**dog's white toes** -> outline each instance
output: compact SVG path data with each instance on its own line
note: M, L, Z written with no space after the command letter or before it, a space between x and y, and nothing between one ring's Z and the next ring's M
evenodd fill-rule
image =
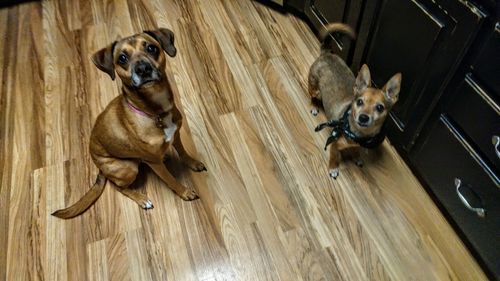
M312 110L310 111L313 116L317 116L319 112L317 108L312 108L314 109L310 109Z
M149 200L145 202L143 208L147 210L148 209L153 209L154 207L151 201Z
M358 158L355 162L355 164L359 167L363 167L364 165L364 164L363 160L359 159Z
M339 175L339 169L337 168L333 169L332 168L329 172L330 177L334 178L332 179L337 179L337 178Z

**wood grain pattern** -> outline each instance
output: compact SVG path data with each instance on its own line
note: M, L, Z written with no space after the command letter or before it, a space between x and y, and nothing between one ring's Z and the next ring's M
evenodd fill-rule
M486 280L484 274L423 189L387 141L379 154L365 155L367 164L361 169L348 162L343 165L338 181L333 181L327 175L327 154L322 149L326 133L317 134L312 130L325 116L311 117L307 89L308 68L319 53L319 43L305 23L293 16L275 11L257 2L246 0L47 0L0 9L0 275L0 280L413 280ZM166 164L183 184L197 187L204 201L184 202L177 197L146 167L142 167L136 187L154 201L155 208L147 212L108 186L96 204L82 216L66 221L55 219L49 213L76 200L89 188L97 172L88 154L89 134L95 118L120 91L120 82L111 80L93 66L89 59L92 53L118 38L159 26L171 28L176 35L177 57L168 60L168 78L175 82L176 100L185 118L181 136L188 151L203 160L209 169L207 174L193 174L176 161L177 155L173 152Z

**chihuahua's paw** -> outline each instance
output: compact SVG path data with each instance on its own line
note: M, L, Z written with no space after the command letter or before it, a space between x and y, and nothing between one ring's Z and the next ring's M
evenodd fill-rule
M149 199L144 201L139 205L144 209L146 210L150 209L153 209L154 207L151 201Z
M363 167L364 165L364 161L361 159L357 159L356 161L355 159L355 164L359 167Z
M316 108L312 108L310 112L313 116L317 116L319 112L320 111Z
M187 163L190 169L197 172L207 171L207 169L204 164L204 163L201 162L193 159L193 160Z
M329 174L329 176L336 180L339 175L339 169L337 168L333 169L330 169Z
M199 197L196 191L191 189L186 189L180 196L183 200L187 201L191 201L199 198Z

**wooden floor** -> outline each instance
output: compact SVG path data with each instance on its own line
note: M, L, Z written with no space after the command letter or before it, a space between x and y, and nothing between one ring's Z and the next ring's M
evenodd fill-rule
M0 10L0 280L395 280L484 280L485 276L412 174L387 142L378 157L368 156L367 164L361 169L350 163L345 165L337 182L327 176L327 156L323 149L325 134L314 134L313 129L325 116L312 117L306 92L307 69L319 53L319 43L305 23L291 15L282 14L261 4L247 0L61 0L29 3ZM108 186L96 205L81 217L68 221L56 219L50 213L75 201L89 188L97 172L88 154L89 132L96 117L113 97L119 94L119 82L113 82L90 63L89 56L115 39L158 26L171 28L176 34L177 56L169 61L169 70L175 79L179 102L186 120L182 136L189 149L207 164L208 174L194 174L177 165L174 156L169 164L181 181L199 189L208 208L201 201L183 202L145 168L136 188L154 200L155 209L146 211Z

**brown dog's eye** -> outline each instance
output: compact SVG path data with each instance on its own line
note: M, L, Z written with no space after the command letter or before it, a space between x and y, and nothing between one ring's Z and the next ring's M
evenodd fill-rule
M128 56L125 54L120 54L118 58L118 63L122 65L126 64L128 61Z
M148 53L153 54L151 55L156 55L158 51L158 48L154 45L148 45L146 49Z
M384 111L385 107L383 105L379 104L376 105L376 110L380 113Z
M364 103L362 99L358 99L356 102L357 107L358 106L362 106Z

